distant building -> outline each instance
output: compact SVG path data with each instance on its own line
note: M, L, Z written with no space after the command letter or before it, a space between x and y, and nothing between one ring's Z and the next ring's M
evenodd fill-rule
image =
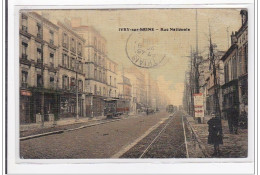
M108 58L107 59L107 96L110 97L114 97L114 98L118 97L117 82L117 63Z
M147 107L147 94L146 89L147 91L147 86L145 82L145 75L142 71L137 68L133 66L133 67L125 69L124 71L124 75L130 79L133 90L132 91L132 102L133 102L132 106L134 106L134 108L132 112L137 113L142 111L146 109Z
M118 89L118 99L119 97L120 101L124 103L122 106L124 106L125 110L126 109L128 110L123 112L131 112L131 107L132 91L132 87L131 82L129 78L125 76L123 72L121 72L118 76L118 85L117 83Z

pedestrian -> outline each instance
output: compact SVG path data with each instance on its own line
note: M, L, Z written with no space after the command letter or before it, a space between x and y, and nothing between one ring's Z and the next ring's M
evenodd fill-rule
M223 139L222 126L220 117L214 115L216 114L213 113L211 114L212 118L207 122L208 124L208 133L209 131L208 140L208 144L210 144L214 145L214 154L213 152L212 156L219 156L220 154L220 150L219 145L222 144L223 144Z
M146 113L148 116L149 112L148 107L146 110Z

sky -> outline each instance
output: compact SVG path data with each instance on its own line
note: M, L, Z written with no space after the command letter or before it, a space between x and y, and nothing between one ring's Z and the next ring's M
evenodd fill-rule
M190 50L196 48L196 9L123 9L117 10L113 9L109 10L77 10L45 10L45 13L49 13L49 20L59 20L63 21L65 17L68 19L81 18L82 25L93 26L107 41L107 49L109 58L117 62L119 67L129 67L133 65L127 56L125 49L127 40L132 31L126 32L119 31L119 28L173 28L189 28L191 31L171 31L165 32L157 31L161 44L157 52L163 52L165 57L162 63L158 67L145 69L151 73L152 78L158 82L159 88L165 94L167 94L173 105L182 105L182 99L184 88L184 83L185 73L188 69ZM198 44L199 52L203 55L207 55L209 42L209 27L212 35L212 40L217 46L217 50L226 51L228 47L228 38L230 46L230 36L232 31L236 31L241 27L240 9L197 9L198 29ZM149 33L145 34L154 34L153 32Z

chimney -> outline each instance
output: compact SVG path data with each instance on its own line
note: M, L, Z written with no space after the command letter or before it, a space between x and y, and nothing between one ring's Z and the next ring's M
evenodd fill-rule
M247 10L241 10L240 12L242 23L242 25L245 25L247 23L248 19L248 14Z
M79 17L75 18L72 18L71 23L71 27L77 27L81 26L81 18L77 18Z

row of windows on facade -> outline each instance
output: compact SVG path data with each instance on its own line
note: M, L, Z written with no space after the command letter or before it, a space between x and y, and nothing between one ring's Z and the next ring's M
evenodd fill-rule
M22 30L26 32L28 32L28 18L27 16L23 14L22 17ZM42 39L43 37L43 29L42 24L38 23L36 24L37 26L36 25L37 29L37 33L36 35L37 37ZM54 45L54 32L51 30L49 30L49 43L53 45Z
M26 71L22 71L22 75L21 79L22 77L21 86L23 88L27 88L28 86L28 72ZM36 79L37 77L36 82L36 86L39 87L43 87L42 82L42 76L41 74L37 74ZM54 78L55 77L51 76L49 78L49 84L51 88L56 88L54 87L55 85Z
M67 49L69 49L69 45L70 47L70 51L74 52L75 53L77 49L77 52L80 57L81 55L82 57L82 45L79 41L76 48L76 40L72 37L68 38L70 37L65 33L63 33L62 44L63 47Z
M67 68L70 69L75 70L81 72L83 71L83 64L82 62L77 60L73 57L69 57L67 54L63 54L62 57L62 66Z
M28 52L27 54L28 47L28 43L24 42L22 42L22 59L28 59ZM36 57L38 63L41 63L42 61L42 50L41 48L37 48L36 51L37 52ZM50 52L49 55L49 59L50 65L52 65L53 67L54 63L54 52Z
M94 37L94 47L104 53L105 52L105 48L103 43L102 45L100 41L97 42L97 38L95 37Z
M23 31L28 32L28 17L24 15L22 15L22 29ZM37 24L37 32L36 36L39 38L43 38L43 29L42 24L38 23ZM63 35L63 47L67 48L68 50L69 44L69 38L67 34L65 32ZM74 38L72 37L71 36L70 43L70 49L72 52L76 52L76 42ZM53 45L54 45L54 32L51 30L49 30L49 38L50 36L49 43ZM79 56L82 56L82 45L79 41L77 47L77 52Z
M76 79L73 77L70 78L66 75L65 74L62 78L62 88L65 90L76 90ZM78 89L79 91L83 91L83 82L82 80L78 80Z
M98 85L94 85L94 94L97 95L103 95L104 96L109 95L107 96L112 97L114 95L115 98L117 96L117 92L118 91L114 90L114 93L112 89L109 89L106 95L106 89L107 88L103 87L103 91L102 92L102 88L97 86ZM91 92L91 87L90 90Z
M248 47L246 44L244 48L240 48L238 52L238 53L237 57L235 53L230 60L225 63L224 69L225 83L228 83L230 81L239 78L237 77L243 74L248 72L247 63L248 65ZM244 63L243 65L242 63L242 56L244 55ZM244 53L243 55L242 53L242 49L244 49ZM238 59L237 58L238 55ZM243 66L242 68L242 64Z

